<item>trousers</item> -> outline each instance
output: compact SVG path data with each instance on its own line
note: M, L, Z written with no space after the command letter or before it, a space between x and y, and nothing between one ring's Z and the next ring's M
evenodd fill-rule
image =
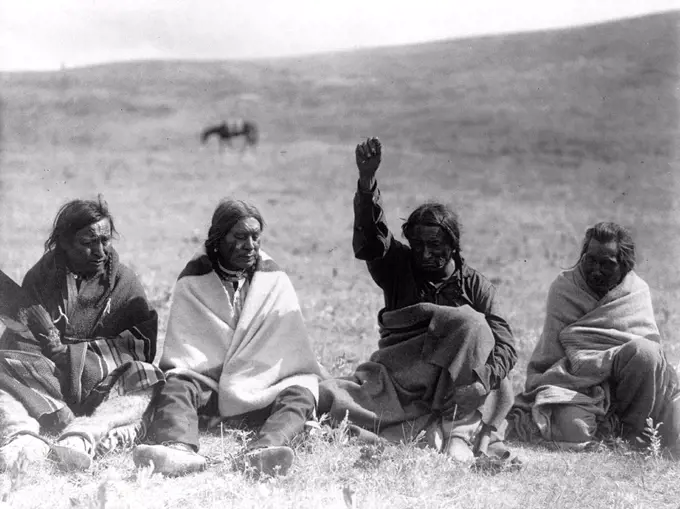
M153 403L154 410L147 432L147 442L161 444L177 442L191 446L195 451L199 451L199 415L218 416L217 392L189 376L169 374L165 384ZM247 449L286 445L294 436L303 431L305 422L313 416L316 403L312 392L302 386L290 386L281 391L269 406L239 416L229 417L229 422L239 422L250 428L258 429L254 439L247 444Z
M646 419L651 417L655 423L664 422L660 428L664 445L671 447L677 442L680 435L680 408L674 409L680 402L678 398L678 377L674 368L669 365L660 345L644 338L640 338L626 343L615 356L610 381L612 410L621 420L623 438L633 438L641 435L646 425ZM595 415L579 407L568 405L558 405L553 409L552 420L555 441L584 442L591 440L598 428Z

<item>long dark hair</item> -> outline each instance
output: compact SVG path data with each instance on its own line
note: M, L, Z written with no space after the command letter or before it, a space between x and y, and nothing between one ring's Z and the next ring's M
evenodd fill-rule
M624 276L634 269L636 262L636 250L634 241L629 230L619 224L612 222L600 222L587 229L583 242L579 258L579 262L587 251L590 241L594 239L601 243L613 242L617 242L617 259L622 271L622 276Z
M113 217L109 211L108 205L100 193L95 200L73 200L63 205L56 215L51 233L45 243L45 252L51 251L55 253L55 263L59 281L63 279L60 273L65 273L67 258L61 244L62 240L71 243L77 231L103 219L109 219L112 237L117 234ZM107 291L103 292L100 301L108 297L113 287L113 269L112 256L109 255L106 264L106 277Z
M458 268L462 268L463 260L461 254L461 228L458 216L451 208L444 204L437 202L426 202L416 208L402 225L402 233L405 238L410 241L414 227L418 225L425 226L436 226L441 227L447 236L453 249L453 256Z
M63 205L58 212L53 223L53 227L49 236L44 245L46 252L53 250L58 252L62 249L60 245L61 241L71 242L77 231L103 219L108 219L110 223L112 235L118 234L115 227L113 218L108 209L108 205L100 193L97 200L73 200Z
M212 219L207 238L204 244L208 256L214 266L218 261L219 243L236 224L242 219L251 217L256 219L259 223L261 229L264 229L265 223L262 215L258 209L253 205L240 200L228 199L223 199L217 206L213 214Z

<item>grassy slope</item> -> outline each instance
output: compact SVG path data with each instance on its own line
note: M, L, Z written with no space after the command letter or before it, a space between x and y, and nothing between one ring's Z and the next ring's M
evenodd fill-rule
M461 212L466 259L497 283L500 301L517 336L521 360L512 378L520 388L528 356L540 330L546 288L559 270L574 263L584 229L597 220L612 219L631 225L639 242L639 271L652 287L655 308L671 360L680 361L679 318L680 274L676 265L680 227L676 197L678 114L678 14L667 14L574 30L477 39L291 59L250 62L151 62L108 65L56 73L2 74L2 174L0 195L0 266L18 279L37 258L57 206L69 198L104 192L118 221L120 255L139 272L165 323L172 282L203 237L211 211L220 196L235 195L257 202L269 222L264 247L289 270L299 293L318 355L334 374L346 374L375 348L380 295L351 251L351 203L355 180L353 146L362 136L379 135L387 150L379 176L391 224L395 230L411 208L426 197L448 201ZM557 507L608 507L663 506L677 490L669 481L679 472L675 466L604 452L576 456L521 449L531 463L524 472L492 478L475 476L410 447L387 450L384 469L369 474L351 465L359 454L357 445L340 449L316 443L316 455L302 453L293 476L263 488L243 481L224 467L173 484L133 472L127 455L104 461L94 475L58 476L49 484L48 497L70 490L80 505L96 492L107 467L121 470L117 486L145 500L145 507L178 506L185 499L187 507L223 507L226 499L240 506L315 506L342 504L338 486L353 485L360 507L460 506L543 506L560 490ZM255 154L218 156L214 146L200 147L196 136L206 124L237 113L256 119L263 128L263 142ZM27 480L27 487L14 495L16 506L31 507L31 486L47 483L50 469ZM225 442L206 439L205 453L221 459Z

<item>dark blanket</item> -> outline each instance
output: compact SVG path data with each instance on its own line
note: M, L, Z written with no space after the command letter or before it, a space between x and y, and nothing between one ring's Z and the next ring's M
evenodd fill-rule
M142 287L135 274L119 262L117 254L112 250L109 270L105 274L82 282L78 290L75 278L53 252L46 253L36 265L30 269L23 281L22 288L30 300L46 309L62 335L62 342L67 345L66 351L51 358L46 357L40 343L34 339L7 330L0 340L0 388L9 392L22 402L32 416L38 419L68 409L77 414L91 413L104 398L112 392L120 395L154 386L163 380L162 372L152 364L156 351L157 329L157 314L149 305ZM70 415L70 411L59 415Z
M381 333L378 350L349 377L325 380L320 385L319 412L329 414L334 421L341 421L347 415L352 424L383 437L394 440L414 435L424 428L431 417L439 414L444 408L444 400L456 386L468 385L476 380L474 370L484 365L494 345L494 338L483 315L468 306L453 307L422 303L395 311L383 312L379 317Z

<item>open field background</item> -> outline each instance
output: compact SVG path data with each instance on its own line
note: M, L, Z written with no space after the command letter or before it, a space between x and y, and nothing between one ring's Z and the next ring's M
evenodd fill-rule
M103 193L116 217L120 258L137 271L159 312L163 332L174 279L204 239L212 211L220 198L231 195L257 203L268 222L262 247L287 269L296 287L320 361L335 375L347 374L375 349L381 295L351 251L352 200L357 175L353 159L354 144L368 136L380 136L386 150L378 178L393 231L416 204L430 198L450 202L462 216L464 257L496 284L500 302L516 335L520 360L511 377L520 390L528 359L541 327L547 286L561 270L576 263L583 232L596 221L612 220L631 226L638 243L638 271L650 285L668 356L675 365L680 361L680 233L678 139L680 89L678 75L680 13L666 14L572 30L474 39L299 58L240 62L138 62L52 72L0 74L2 129L0 160L0 267L19 281L40 255L55 213L65 200ZM237 435L206 435L203 451L214 463L207 473L170 481L133 469L129 454L112 455L87 474L60 474L52 466L20 476L21 483L7 497L11 507L346 507L342 487L352 489L355 507L664 507L680 507L679 466L608 449L579 455L517 446L528 465L519 473L475 474L409 444L386 449L377 468L360 462L361 448L327 431L300 444L297 466L289 477L261 485L229 470L228 458L240 445ZM254 119L264 132L256 152L219 154L214 143L201 147L198 137L203 127L236 114ZM7 493L13 476L5 472L2 489Z

